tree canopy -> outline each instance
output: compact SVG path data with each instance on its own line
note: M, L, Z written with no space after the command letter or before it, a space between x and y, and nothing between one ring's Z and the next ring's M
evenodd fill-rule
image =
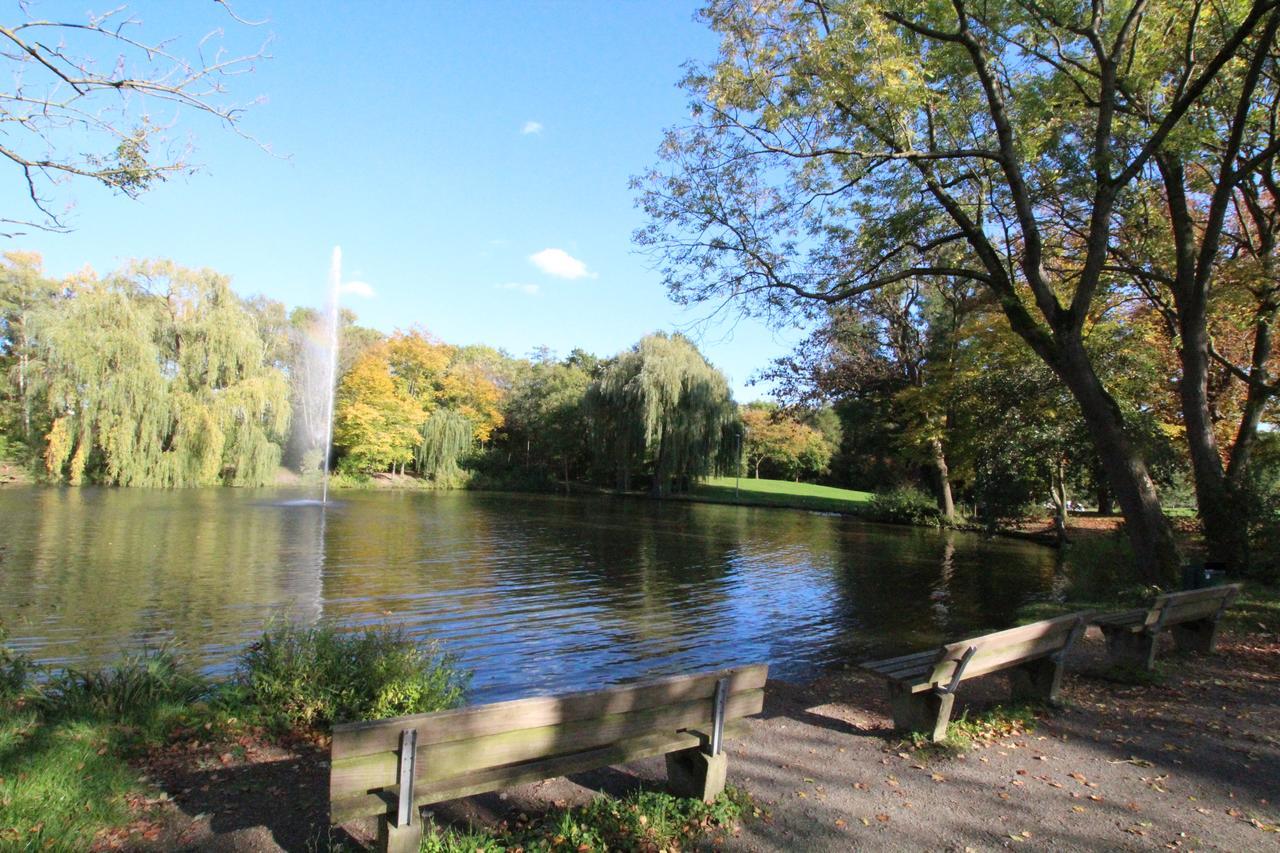
M1090 324L1118 286L1132 284L1115 265L1117 219L1166 151L1196 156L1245 120L1267 122L1266 98L1255 98L1261 67L1271 67L1278 18L1275 0L1213 4L1186 2L1069 3L861 0L739 2L716 0L701 14L722 37L719 58L707 67L693 67L683 82L694 103L694 123L669 132L661 149L662 165L637 181L650 222L636 237L658 257L671 293L679 301L735 299L742 310L776 319L805 316L900 282L922 279L965 280L988 291L1011 328L1071 392L1122 509L1140 568L1150 582L1172 578L1180 558L1141 449L1085 343ZM1247 173L1276 152L1269 143L1229 168ZM1235 106L1223 116L1212 101Z

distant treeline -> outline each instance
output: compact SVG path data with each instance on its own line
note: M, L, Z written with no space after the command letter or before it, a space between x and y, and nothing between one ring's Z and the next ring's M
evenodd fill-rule
M226 277L210 270L189 270L168 261L138 262L103 278L89 272L54 281L43 274L39 255L10 252L0 267L0 356L6 381L0 403L0 438L4 455L23 457L49 481L137 486L262 485L275 481L281 464L307 475L320 469L324 460L329 372L327 338L319 311L236 295ZM354 313L341 313L332 465L354 479L385 472L418 475L433 486L456 487L475 477L492 484L532 488L581 482L664 493L707 475L736 471L743 457L758 471L794 477L822 472L838 440L760 403L739 409L724 376L682 335L654 334L607 360L578 350L561 359L546 351L521 359L487 346L454 347L416 328L387 335L358 325Z

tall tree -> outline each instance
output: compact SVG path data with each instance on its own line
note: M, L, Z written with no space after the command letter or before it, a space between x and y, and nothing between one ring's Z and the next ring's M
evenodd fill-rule
M587 403L591 411L594 436L600 454L616 470L618 487L628 489L634 474L643 473L651 477L651 492L656 496L666 495L675 483L681 483L733 465L732 455L737 424L735 408L725 376L708 363L692 342L680 334L655 333L642 339L635 347L614 359L589 389Z
M1153 584L1171 581L1181 560L1146 462L1083 340L1090 309L1106 292L1117 205L1214 84L1247 60L1248 46L1268 51L1276 0L1216 4L1214 14L1192 15L1183 3L1044 4L1022 0L909 2L905 0L716 0L702 14L723 37L717 63L691 71L684 81L695 102L695 123L669 133L660 152L669 168L644 177L642 202L652 221L637 237L661 257L669 289L678 300L738 298L758 313L777 318L857 296L899 281L929 277L963 278L989 289L1009 323L1074 395L1119 503L1141 575Z
M254 317L232 291L227 279L209 270L188 270L166 261L135 263L122 274L102 281L90 278L71 284L66 295L45 304L35 319L51 423L44 454L49 476L77 484L88 478L117 485L184 486L214 484L263 485L274 475L290 416L286 377L265 362L265 346Z
M792 414L781 411L776 404L754 402L741 407L740 412L744 435L743 455L755 478L759 478L762 464L775 475L798 480L803 476L812 476L825 472L831 460L831 448L823 434L813 427L803 423Z
M38 417L36 398L41 376L41 367L32 327L36 312L52 298L58 286L43 275L41 256L30 252L6 252L0 267L0 360L0 372L7 373L16 398L17 423L21 440L29 446L34 446L37 438L33 431L33 418Z

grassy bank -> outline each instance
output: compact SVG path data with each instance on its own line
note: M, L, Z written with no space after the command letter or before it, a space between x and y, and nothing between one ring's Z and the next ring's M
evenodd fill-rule
M875 496L871 493L789 481L747 478L714 477L696 485L686 498L706 502L786 507L839 512L858 512L865 509Z
M214 742L237 743L322 732L336 721L432 711L461 704L467 677L431 645L422 645L395 628L343 633L332 628L271 628L241 655L233 678L220 682L203 678L172 650L161 649L133 655L106 669L44 671L0 645L0 850L87 849L125 839L157 840L164 829L154 818L152 807L166 798L140 780L139 772L158 751L195 754L197 746Z

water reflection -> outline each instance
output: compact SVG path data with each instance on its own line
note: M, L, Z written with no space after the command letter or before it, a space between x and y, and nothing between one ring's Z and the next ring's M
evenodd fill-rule
M395 621L421 636L438 637L474 671L473 699L486 700L544 691L583 689L643 677L768 659L783 677L804 677L822 666L872 652L908 650L974 629L1007 625L1020 602L1050 586L1054 572L1053 552L1021 543L866 524L816 513L619 499L587 499L472 493L362 493L350 495L337 507L282 506L292 495L221 489L163 492L86 489L0 489L0 615L18 644L46 661L102 663L125 648L174 638L212 670L224 669L237 649L275 615L353 625Z

